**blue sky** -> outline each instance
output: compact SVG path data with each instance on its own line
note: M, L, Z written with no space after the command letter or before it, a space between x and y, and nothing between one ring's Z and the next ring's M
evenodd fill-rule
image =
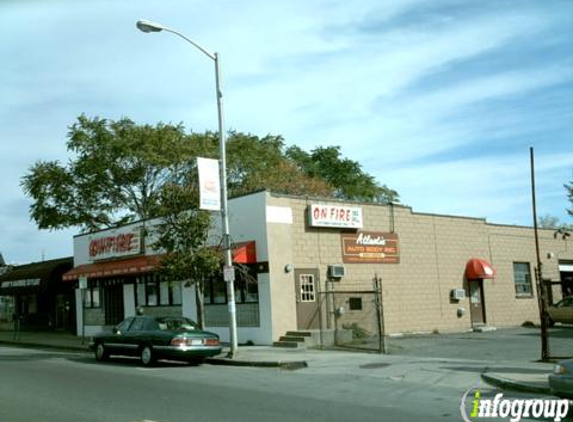
M282 134L287 142L309 150L319 145L340 145L344 155L360 162L366 171L400 193L402 202L419 212L482 217L493 223L531 225L529 147L535 147L539 215L551 214L571 224L564 185L573 179L573 1L563 0L528 1L524 0L362 0L358 1L256 0L122 0L5 0L0 3L0 58L0 251L9 263L22 263L71 255L73 230L50 232L37 230L28 213L30 202L20 189L20 178L36 160L68 160L65 144L67 129L81 113L113 119L129 117L140 123L179 122L196 131L217 129L213 62L170 33L144 34L135 29L137 19L150 19L180 31L209 50L220 52L227 128L257 134Z

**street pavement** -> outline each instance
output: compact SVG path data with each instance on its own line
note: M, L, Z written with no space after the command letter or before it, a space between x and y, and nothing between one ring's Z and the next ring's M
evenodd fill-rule
M489 384L500 388L538 394L550 394L547 378L554 364L540 362L539 330L532 328L515 328L483 333L472 333L425 335L387 339L389 354L383 355L369 351L349 351L341 349L326 350L308 349L289 349L266 346L240 346L237 355L232 359L226 357L227 350L217 357L209 359L208 363L215 365L269 367L296 370L304 367L311 372L327 368L344 367L349 360L357 364L352 367L354 372L375 371L380 368L385 368L384 375L393 379L410 379L422 382L460 384L473 382L480 377ZM87 339L82 343L81 338L65 333L51 332L45 333L21 332L18 340L14 340L12 332L0 331L0 345L41 348L83 352L87 351Z
M460 422L460 405L469 387L479 388L483 395L489 394L487 388L479 384L479 372L468 371L472 362L434 359L433 366L420 357L405 360L398 356L386 356L383 361L375 354L311 351L299 353L309 357L308 367L297 370L204 365L192 366L176 362L161 361L153 368L142 367L136 358L116 358L104 363L97 362L88 353L5 346L0 347L0 422L28 422L38 420L45 422L133 422L151 421L164 422L218 421L281 422L302 421L340 422L355 421L398 422L403 421Z

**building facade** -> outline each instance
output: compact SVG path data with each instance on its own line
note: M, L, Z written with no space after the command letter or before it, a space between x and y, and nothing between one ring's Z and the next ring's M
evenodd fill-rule
M381 328L386 335L403 333L464 331L483 325L504 327L539 321L535 270L537 265L534 233L532 228L491 224L482 219L417 213L407 206L355 203L292 197L264 191L229 200L230 233L234 244L234 260L243 275L236 283L238 338L240 343L271 344L288 331L351 328L373 333ZM77 286L77 310L78 332L92 333L138 312L162 315L184 315L196 320L195 288L191 281L160 280L156 273L162 253L152 248L152 230L145 230L142 225L154 226L152 221L134 224L118 229L74 237L74 269L63 277ZM573 245L570 239L555 235L554 230L539 230L543 278L555 282L550 295L555 301L568 292L565 284L557 284L573 276ZM223 277L210 281L205 292L207 329L218 333L224 341L228 338L228 309ZM214 215L213 238L217 239L217 219Z
M68 257L14 266L7 266L0 276L0 329L9 330L15 328L14 321L18 320L19 327L24 330L58 330L75 332L76 328L75 317L76 313L75 294L73 287L62 282L62 276L73 267L73 257Z

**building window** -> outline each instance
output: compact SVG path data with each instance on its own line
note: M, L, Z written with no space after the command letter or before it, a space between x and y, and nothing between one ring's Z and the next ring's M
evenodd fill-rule
M316 298L315 297L315 282L313 274L300 274L300 286L301 302L315 302Z
M259 303L259 298L258 285L255 273L247 269L237 270L235 274L236 278L234 282L235 294L235 303ZM205 282L204 289L204 304L225 304L228 302L227 291L227 283L222 280L222 274L218 274Z
M351 297L348 302L349 306L349 310L362 310L362 298L360 297Z
M84 308L98 308L101 306L100 293L100 289L99 284L94 284L86 288L84 292Z
M182 304L182 283L179 281L166 281L156 275L147 275L138 280L136 287L136 306L176 306Z
M513 265L516 294L517 297L532 297L533 295L531 277L530 264L525 262L514 262Z

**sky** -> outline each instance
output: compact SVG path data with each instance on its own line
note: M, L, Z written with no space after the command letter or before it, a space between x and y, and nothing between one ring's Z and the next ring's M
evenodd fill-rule
M139 123L183 123L189 131L217 130L213 61L179 37L167 32L146 34L136 30L135 21L146 18L181 32L207 50L220 53L226 128L258 135L282 135L287 145L297 145L308 151L318 146L340 145L343 155L360 163L377 181L399 191L401 202L417 212L484 218L496 224L532 225L529 147L534 147L538 215L552 215L571 225L573 219L565 210L570 207L563 184L573 181L573 0L359 0L355 1L311 0L121 0L0 0L0 246L0 252L8 263L19 264L73 255L74 229L41 232L29 216L30 199L21 191L20 180L37 160L69 160L66 148L68 127L82 114L115 120L126 116Z

